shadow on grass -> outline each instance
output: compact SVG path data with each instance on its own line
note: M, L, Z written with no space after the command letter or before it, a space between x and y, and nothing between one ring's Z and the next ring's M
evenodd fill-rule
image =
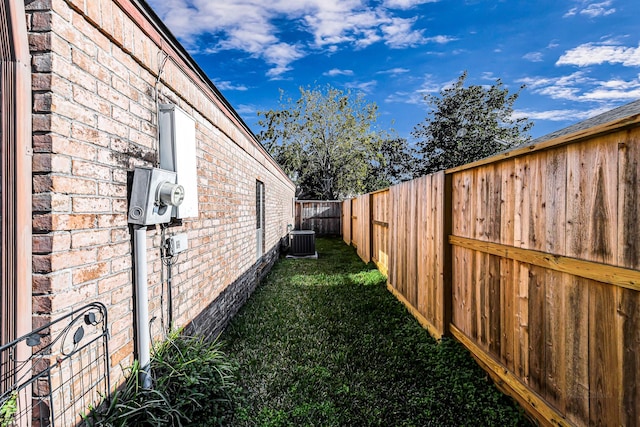
M513 402L495 389L485 374L458 343L445 339L439 345L385 288L386 279L371 265L364 265L353 249L336 239L317 239L318 259L281 259L222 336L228 353L238 365L238 380L241 390L233 426L392 426L465 425L526 425L527 421Z

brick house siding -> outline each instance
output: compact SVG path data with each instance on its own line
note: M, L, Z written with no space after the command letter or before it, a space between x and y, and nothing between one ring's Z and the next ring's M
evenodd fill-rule
M128 186L134 166L154 166L158 160L156 103L174 103L196 120L199 214L165 230L166 235L188 233L189 249L179 255L172 270L174 323L212 336L219 333L256 285L258 279L275 260L288 224L293 224L294 185L257 142L240 119L210 83L166 34L163 26L134 0L37 0L25 2L32 66L33 122L33 296L34 327L92 300L108 305L112 378L117 382L122 372L119 365L127 366L134 360L134 308L131 231L127 222ZM154 337L162 336L161 320L166 322L167 296L161 282L164 272L160 257L161 227L148 228L149 313ZM259 260L256 253L256 216L255 191L256 179L265 184L266 208L265 255Z

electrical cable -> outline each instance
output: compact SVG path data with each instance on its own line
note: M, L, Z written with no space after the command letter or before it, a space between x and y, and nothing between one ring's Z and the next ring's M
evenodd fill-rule
M171 255L169 249L166 236L167 224L161 224L161 234L160 257L162 265L161 270L161 323L163 331L168 334L173 326L173 309L172 286L172 266L178 262L179 255ZM167 287L167 321L165 325L164 312L164 296L165 282ZM166 280L165 277L165 266L167 269Z
M166 52L163 51L161 45L161 49L158 53L158 60L159 64L158 71L154 86L154 97L156 113L157 120L156 121L156 141L158 149L157 148L158 155L156 156L155 167L159 167L160 165L159 146L160 142L159 119L159 92L158 88L164 68L169 56ZM161 59L159 58L162 53L165 56Z
M161 288L160 303L161 327L163 332L167 331L164 320L164 285L165 281L164 276L164 269L165 268L161 267L160 277L161 283L160 281ZM161 232L160 255L160 259L163 260L166 251L165 246L165 232L166 228L165 228L164 224L161 224Z

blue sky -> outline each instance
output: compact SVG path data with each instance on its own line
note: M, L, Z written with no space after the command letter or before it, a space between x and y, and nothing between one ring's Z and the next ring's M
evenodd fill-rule
M256 111L277 108L280 89L297 100L299 87L330 84L337 88L363 93L366 99L379 105L379 129L395 129L398 135L412 140L410 131L426 117L427 108L423 95L436 93L454 81L466 70L470 73L466 84L492 85L498 77L513 91L526 84L515 106L517 115L527 117L535 123L530 135L537 137L640 98L640 0L608 0L600 1L566 0L529 1L441 0L146 0L256 134L259 132Z

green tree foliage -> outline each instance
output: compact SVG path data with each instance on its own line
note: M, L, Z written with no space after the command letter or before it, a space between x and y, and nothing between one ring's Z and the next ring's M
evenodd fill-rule
M411 179L416 165L416 160L405 138L393 137L389 136L381 139L376 158L371 164L369 168L369 176L366 182L366 192L371 192L379 189L386 188L399 182Z
M438 95L428 95L424 98L430 106L430 110L425 120L414 128L412 134L418 141L416 150L418 159L415 176L427 174L472 162L526 142L530 139L528 132L533 125L527 118L513 118L513 105L519 95L519 91L511 94L499 78L491 87L475 85L463 86L468 75L465 71L452 86L442 90Z
M369 191L373 188L373 170L378 166L380 174L390 170L387 166L390 157L380 152L381 147L394 143L384 140L375 130L377 115L377 105L367 102L362 96L339 90L328 85L323 87L300 88L300 99L294 100L281 93L280 109L257 112L260 117L259 124L263 129L257 137L296 184L298 189L296 195L300 198L323 199L337 199Z

